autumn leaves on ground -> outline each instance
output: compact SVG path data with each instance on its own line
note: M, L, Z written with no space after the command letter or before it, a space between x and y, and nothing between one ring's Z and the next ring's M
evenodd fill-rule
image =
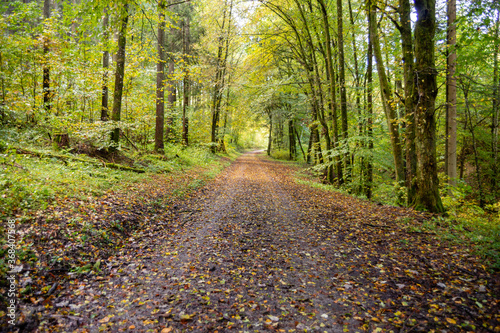
M44 263L44 267L22 267L19 273L21 286L25 287L16 328L2 326L6 330L49 332L95 332L99 331L162 332L417 332L500 331L499 275L489 273L470 249L439 243L432 234L415 232L402 226L408 223L418 225L430 217L410 210L378 205L333 192L316 189L297 183L297 169L253 152L240 157L214 180L206 182L200 170L189 172L183 177L158 178L150 183L95 199L92 203L59 202L59 207L33 221L33 227L44 231L31 236L41 261L55 252L63 259ZM95 242L85 248L73 239L62 243L73 223L116 223L108 235L95 235ZM93 258L92 263L77 272L69 272L63 261L86 257ZM190 187L194 189L173 197L173 192Z

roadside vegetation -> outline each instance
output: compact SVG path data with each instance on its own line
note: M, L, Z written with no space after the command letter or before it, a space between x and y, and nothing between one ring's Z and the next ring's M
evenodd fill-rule
M494 271L500 271L500 204L487 205L482 209L474 195L473 189L462 181L452 189L451 195L449 186L441 186L440 190L446 210L446 214L427 214L427 219L420 221L404 218L397 221L400 225L410 232L434 234L442 243L449 242L465 247L473 247L474 252L485 260L485 266ZM383 205L399 206L398 202L404 193L404 187L398 192L395 185L383 185L390 182L390 178L382 180L382 184L374 188L372 199L368 199L363 195L356 195L349 187L335 188L322 181L322 169L309 166L302 161L290 160L289 156L285 150L276 150L271 152L271 157L289 165L294 165L296 169L295 179L298 183L328 191L338 192L374 202Z

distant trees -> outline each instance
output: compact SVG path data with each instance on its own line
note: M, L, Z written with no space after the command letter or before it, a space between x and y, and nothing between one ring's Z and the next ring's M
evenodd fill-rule
M310 105L308 126L305 130L309 138L308 161L316 165L317 171L322 170L325 181L371 197L376 169L380 183L393 181L395 202L434 212L443 212L441 196L455 191L465 183L469 183L481 199L485 197L484 186L490 187L493 193L488 202L498 200L498 172L487 173L485 169L497 170L498 152L498 85L498 54L499 49L498 4L493 2L461 4L461 13L484 23L480 28L464 23L469 19L456 16L456 4L454 0L447 1L447 36L437 29L436 2L432 0L392 0L383 4L370 0L338 0L333 2L302 0L272 0L263 2L258 15L274 14L273 25L255 21L256 33L261 35L263 40L272 38L273 43L261 43L275 59L274 65L281 69L286 62L296 82L297 92L305 94ZM478 52L479 43L482 49L476 58L462 45L473 45L474 52ZM329 126L323 126L322 110L328 111ZM376 84L372 85L371 69L376 66ZM491 134L489 138L485 133L489 113ZM417 12L417 21L412 24L411 10ZM358 54L364 54L370 59L358 61ZM494 83L488 82L487 76L478 73L490 73ZM447 176L447 182L440 181L440 172ZM385 124L381 125L380 110L385 117ZM486 100L492 100L492 107L487 108ZM344 8L349 8L349 16L344 15ZM349 27L344 22L344 17L349 17ZM469 100L472 93L475 97L475 104ZM272 129L278 127L273 117ZM456 46L461 37L462 48ZM371 53L376 61L371 63ZM441 84L447 88L439 91ZM289 62L280 61L284 56ZM447 63L446 68L437 64ZM488 59L487 52L494 55ZM297 104L290 109L299 109ZM462 87L462 93L455 90Z
M155 138L155 151L160 152L164 149L164 129L165 101L164 97L165 87L165 64L166 60L165 53L165 31L166 29L165 12L166 5L164 0L158 0L158 21L157 40L158 56L157 65L156 88L156 115Z
M228 147L255 142L268 148L270 155L308 161L324 182L376 200L393 202L435 212L443 212L444 203L467 196L485 207L498 201L500 190L498 133L500 108L500 9L497 1L446 2L447 17L435 13L445 9L444 4L429 0L390 0L383 3L373 0L269 0L243 4L234 0L132 2L128 0L81 1L52 3L47 1L1 2L0 7L0 122L10 129L28 127L43 134L34 136L42 143L56 135L70 136L73 141L101 149L138 149L162 152L174 145L205 144L214 152L222 152ZM412 12L417 12L416 21L412 23Z
M120 27L118 31L118 49L116 55L115 85L113 97L113 106L111 118L114 121L120 121L121 119L122 100L124 80L125 70L125 57L127 34L127 27L129 16L129 6L126 2L121 8L119 20ZM120 128L116 128L112 131L111 140L118 146L120 135Z

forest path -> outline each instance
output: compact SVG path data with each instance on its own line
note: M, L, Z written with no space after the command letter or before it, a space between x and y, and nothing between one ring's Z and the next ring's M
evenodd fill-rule
M242 155L214 181L193 197L173 207L182 217L176 228L162 233L144 232L129 241L130 246L109 262L103 274L82 281L56 315L52 315L66 331L195 332L351 332L369 330L429 331L435 329L460 332L470 322L477 332L483 323L494 328L498 322L498 286L483 270L475 258L462 249L437 245L430 235L410 233L400 228L396 222L401 218L422 220L422 215L395 207L379 206L333 192L328 192L297 183L294 179L294 168L267 158L262 153L255 152Z

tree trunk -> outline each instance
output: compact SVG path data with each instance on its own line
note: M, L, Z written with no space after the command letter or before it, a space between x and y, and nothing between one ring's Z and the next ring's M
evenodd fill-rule
M175 68L175 62L171 54L168 65L168 75L167 90L168 94L167 99L167 111L169 114L173 111L176 101L176 92L174 76ZM173 122L173 116L169 115L166 120L165 139L168 143L171 138ZM174 38L172 38L170 47L173 52L175 46L174 43ZM170 30L172 35L177 31L173 26Z
M415 28L415 50L417 83L419 100L417 104L415 117L416 129L417 175L417 190L413 206L417 209L424 209L428 211L438 213L445 211L439 194L439 182L437 174L436 145L435 101L438 91L436 79L437 74L434 56L435 51L434 40L436 27L435 8L435 0L414 0L417 13L417 20Z
M307 162L307 157L304 151L300 138L300 136L297 130L294 125L294 129L293 127L295 134L296 138L300 148L305 162Z
M498 142L499 120L500 98L499 73L499 66L498 57L500 45L499 35L500 17L500 10L497 9L497 14L495 28L495 37L494 62L494 72L493 83L494 87L493 94L494 95L493 102L493 108L491 132L492 149L491 167L493 176L492 179L492 192L496 200L498 197L499 167L498 150Z
M108 105L109 97L108 80L109 58L109 30L108 32L109 24L109 18L108 9L105 7L102 25L103 31L103 36L104 48L102 60L103 70L102 98L101 105L101 120L105 121L109 120L109 110Z
M409 205L413 202L416 190L416 161L415 132L415 108L418 95L416 89L414 71L414 65L413 42L411 28L411 8L409 0L399 0L400 20L400 29L402 45L403 59L404 92L405 118L406 136L405 134L406 148L406 169L407 204Z
M349 0L348 3L349 13L351 28L352 46L354 62L354 69L355 93L355 103L356 111L358 118L357 122L358 130L357 134L360 138L363 134L362 123L361 94L361 87L359 67L358 61L356 39L355 28L355 24L353 12L352 7L351 0ZM362 142L361 143L359 139L355 141L358 148Z
M332 42L330 32L330 27L326 5L324 0L318 0L321 9L323 24L325 35L326 60L328 83L328 89L330 97L329 103L332 120L333 140L332 149L337 148L339 143L337 115L337 104L336 99L335 76L332 52ZM334 164L337 175L338 184L342 184L344 180L342 167L338 155L334 157ZM333 179L329 180L333 182Z
M288 128L289 148L289 158L290 160L294 160L296 156L296 145L294 131L294 120L292 119L291 118L288 122Z
M228 4L226 0L224 6L223 19L220 32L218 50L216 62L216 75L213 95L212 112L211 137L212 147L212 153L217 150L219 122L220 118L220 106L222 98L222 91L224 87L224 77L226 68L229 44L229 37L231 25L232 8L233 4L232 0L230 0L229 8L227 8ZM227 36L224 30L226 25L226 16L228 16L228 27ZM226 13L229 9L229 14ZM223 53L225 48L225 54Z
M367 158L364 158L363 169L365 174L363 186L363 191L368 199L371 199L372 195L373 179L373 160L372 156L373 152L373 51L370 32L368 32L368 47L367 56L366 79L366 110L367 114L366 135L368 138L368 147L369 153Z
M50 42L48 38L48 34L47 32L43 38L43 53L44 57L43 70L43 104L44 108L48 113L51 109L51 101L50 78L50 73L49 58L48 54L50 50L49 45ZM50 18L50 0L44 0L43 13L44 19L47 20ZM48 26L46 23L46 29Z
M337 20L338 50L339 64L340 96L341 116L342 138L343 138L346 152L343 159L344 169L344 178L345 182L350 182L351 174L351 168L348 138L348 128L347 105L347 101L345 79L345 67L344 50L343 25L342 0L337 0Z
M6 103L6 98L5 79L3 75L2 75L1 79L2 91L2 101L0 104L0 121L2 121L5 119L5 115L4 110ZM0 53L0 72L4 73L2 72L4 71L3 64L3 59L1 51ZM22 86L22 82L21 80L21 84Z
M183 81L183 101L182 124L182 140L184 145L187 146L188 144L188 121L186 113L189 106L189 89L190 85L189 80L189 70L188 65L189 61L187 56L190 52L190 27L189 16L183 25L183 39L184 49L183 51L184 55L184 59L185 71Z
M121 110L123 89L125 68L125 60L126 38L126 34L128 19L128 4L123 4L123 10L121 20L121 25L118 36L118 50L116 56L115 86L114 90L113 103L113 107L111 119L114 121L121 121ZM117 128L112 131L111 138L112 142L117 146L118 146L120 134L120 130L121 129Z
M155 136L155 152L161 152L164 148L164 109L165 105L164 90L165 89L164 82L165 51L164 49L165 41L165 28L166 24L165 19L165 0L158 0L158 14L159 20L157 36L157 43L158 55L156 85L156 113Z
M448 0L447 7L448 22L447 39L447 49L448 53L447 62L446 93L446 122L447 126L446 130L447 134L446 139L446 155L447 164L446 162L448 184L455 187L457 183L457 121L456 123L457 111L456 104L457 104L455 71L456 71L456 24L456 0Z
M369 27L371 37L371 41L378 71L382 98L385 113L390 136L396 174L396 182L399 183L404 180L404 170L402 156L402 152L396 119L396 114L393 105L394 102L392 90L389 84L382 57L376 19L376 9L372 2L374 0L367 0L367 4Z
M268 140L267 155L270 156L272 145L272 137L273 123L272 114L269 110L269 131Z
M475 127L472 123L472 115L470 111L469 103L469 99L468 97L470 88L461 82L462 88L464 94L465 108L467 112L467 117L469 121L469 128L471 135L472 143L472 147L474 155L475 169L476 180L479 193L479 203L480 207L484 207L485 202L484 197L484 193L481 179L481 175L476 137L475 134Z

